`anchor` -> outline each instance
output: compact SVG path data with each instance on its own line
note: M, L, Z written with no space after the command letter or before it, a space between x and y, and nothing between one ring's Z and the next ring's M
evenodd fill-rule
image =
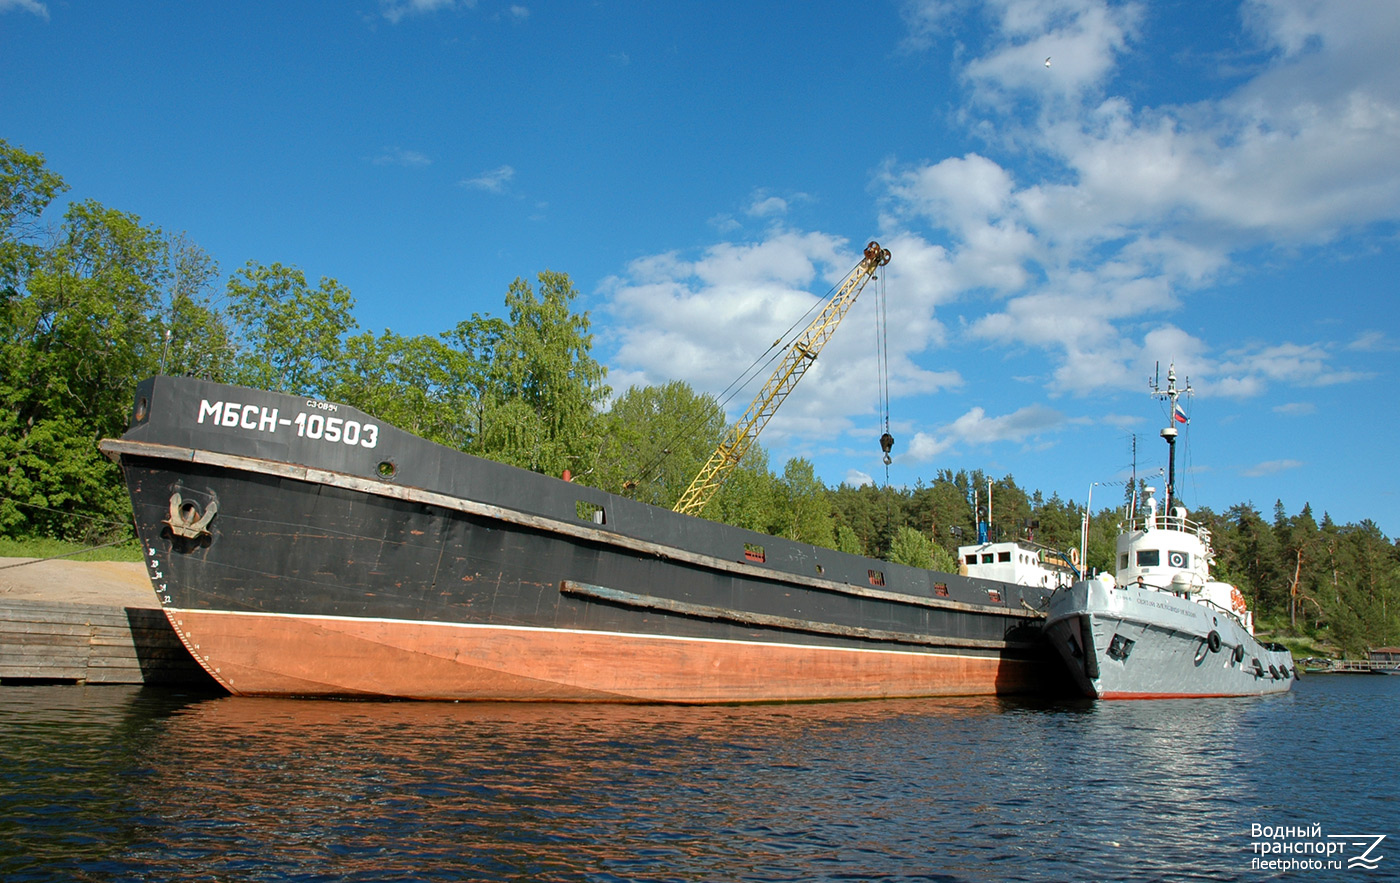
M198 503L184 500L178 490L170 498L170 516L164 523L169 526L175 536L191 539L195 539L209 534L208 526L219 510L217 498L212 498L202 514Z

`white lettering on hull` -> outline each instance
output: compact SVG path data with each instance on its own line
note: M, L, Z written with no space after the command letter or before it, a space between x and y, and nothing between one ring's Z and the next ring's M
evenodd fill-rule
M306 404L309 411L298 413L295 418L281 417L277 408L227 401L200 400L196 422L222 428L239 429L275 435L284 428L295 428L296 437L332 444L336 443L372 449L377 446L380 428L377 424L330 416L325 413L338 410L336 405L310 400Z

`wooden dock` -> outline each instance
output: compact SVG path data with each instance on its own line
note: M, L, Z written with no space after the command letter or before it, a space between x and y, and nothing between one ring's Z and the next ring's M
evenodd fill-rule
M69 562L29 562L22 559L2 559L7 564L0 572L0 687L29 684L130 684L218 690L217 684L192 658L157 605L142 565Z
M1304 670L1311 673L1360 674L1400 675L1400 665L1393 661L1369 660L1351 660L1331 660L1326 665L1313 668L1308 668Z
M0 685L47 683L103 684L136 684L218 688L214 681L194 661L159 609L16 600L0 602Z

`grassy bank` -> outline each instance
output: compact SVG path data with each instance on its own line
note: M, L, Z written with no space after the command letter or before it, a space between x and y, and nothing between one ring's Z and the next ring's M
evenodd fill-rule
M61 558L78 561L106 561L139 562L143 560L139 544L134 538L117 545L91 548L75 543L42 538L13 539L0 537L0 557L47 558Z

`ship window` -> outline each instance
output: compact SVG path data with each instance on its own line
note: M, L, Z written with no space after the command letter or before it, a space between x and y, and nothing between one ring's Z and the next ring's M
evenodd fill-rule
M763 546L745 542L744 547L744 556L746 560L761 563L766 560L766 554Z
M986 564L990 564L994 562L994 555L991 553L984 553L982 556L982 563Z
M1138 567L1151 566L1156 566L1160 565L1160 550L1138 550L1136 557L1136 563Z
M978 562L978 557L976 553L966 555L966 563L969 565L976 565Z
M1190 566L1190 554L1186 552L1173 550L1168 552L1168 565L1175 568L1186 568Z
M949 590L946 583L935 583L934 588L935 594L940 597L949 597Z
M1009 563L1011 560L1011 553L1008 551L1005 551L998 553L998 562L1005 562Z
M880 571L874 570L868 570L868 578L871 585L880 586L885 586L885 581L884 574Z
M576 501L576 513L579 519L585 521L600 525L605 523L605 515L603 507L597 504L581 500Z

